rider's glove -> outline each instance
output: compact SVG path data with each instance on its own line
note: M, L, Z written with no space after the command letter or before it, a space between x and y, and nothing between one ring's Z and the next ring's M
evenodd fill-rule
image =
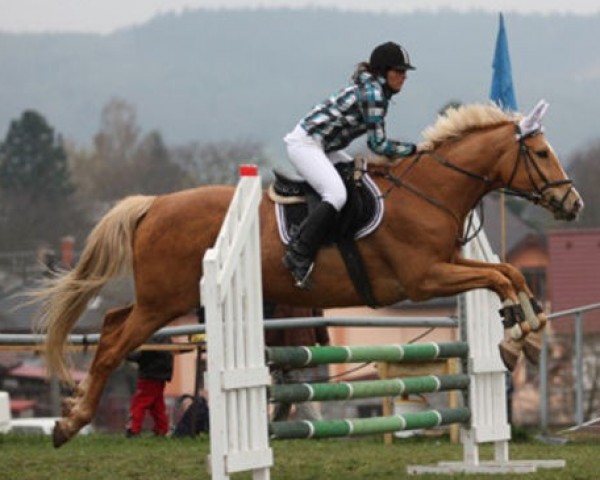
M399 156L402 157L413 155L417 150L417 146L416 145L412 143L402 142L395 142L395 145Z
M417 150L417 145L412 143L402 143L402 146L406 148L406 152L405 155L408 156L413 155Z

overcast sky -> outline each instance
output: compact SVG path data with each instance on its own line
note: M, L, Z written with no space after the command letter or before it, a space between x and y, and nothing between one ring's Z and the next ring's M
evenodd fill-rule
M15 32L66 31L108 33L122 27L143 23L157 14L172 11L180 11L185 8L264 7L286 7L313 6L342 8L360 11L381 11L402 12L413 11L417 9L430 11L441 8L449 8L462 11L474 8L491 12L552 13L570 13L586 15L600 12L600 0L314 0L310 1L302 0L0 0L0 31Z

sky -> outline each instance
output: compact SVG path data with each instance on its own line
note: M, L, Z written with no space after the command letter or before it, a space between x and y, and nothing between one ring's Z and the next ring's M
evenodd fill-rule
M526 14L535 13L545 14L564 13L583 15L600 13L600 0L594 0L337 0L126 0L0 0L0 32L86 32L106 34L121 28L144 23L159 13L179 12L184 9L211 8L248 8L281 7L295 8L313 6L324 8L336 8L356 11L389 12L411 12L417 10L434 11L441 8L449 8L460 11L475 9L492 12L517 12Z

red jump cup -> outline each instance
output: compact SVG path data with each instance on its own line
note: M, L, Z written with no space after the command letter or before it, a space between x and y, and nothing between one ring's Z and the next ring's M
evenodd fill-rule
M239 167L239 172L240 176L258 176L258 168L256 165L248 164L244 164Z

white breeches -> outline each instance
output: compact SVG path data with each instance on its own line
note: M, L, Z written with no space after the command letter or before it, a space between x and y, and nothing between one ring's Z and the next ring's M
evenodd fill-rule
M322 200L328 202L339 212L345 204L347 199L347 191L340 176L333 165L340 162L349 162L353 161L352 157L342 150L326 153L319 141L309 136L301 126L297 125L293 131L285 136L284 140L286 144L288 157L298 174L308 182L322 198Z

